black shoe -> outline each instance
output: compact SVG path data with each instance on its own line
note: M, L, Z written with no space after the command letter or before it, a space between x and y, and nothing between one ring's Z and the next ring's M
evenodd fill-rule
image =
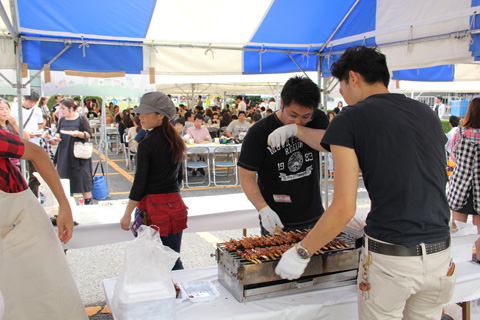
M198 170L200 174L203 174L201 175L205 176L205 172L203 168L199 168Z
M192 176L195 177L197 176L197 172L194 168L192 171Z

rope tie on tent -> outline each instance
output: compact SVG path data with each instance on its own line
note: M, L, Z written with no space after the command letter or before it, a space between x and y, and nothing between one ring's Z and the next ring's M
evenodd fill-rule
M474 41L472 35L472 30L475 30L476 11L474 11L473 16L470 22L470 31L469 29L468 35L470 38L470 45L473 45Z
M83 57L86 57L85 50L86 46L88 49L89 45L86 41L85 41L83 36L80 38L82 39L82 43L78 46L79 50L81 47L83 52Z
M330 65L330 59L332 58L332 54L333 46L334 45L330 44L330 50L327 56L326 55L327 61L327 65L329 70L331 66Z
M151 48L149 53L150 67L152 66L152 54L154 50L156 54L157 52L158 54L158 52L154 45L153 41L152 40Z
M262 43L261 51L260 49L259 56L260 72L262 72L262 60L261 62L262 54L264 53L268 50L264 49L264 45Z
M407 42L407 53L408 55L411 51L412 45L409 41L413 39L413 25L411 25L410 28L408 37Z
M364 36L362 46L366 46L366 36Z
M210 43L207 49L204 54L205 55L206 55L210 52L212 55L212 59L214 59L214 52L211 47L212 44Z
M303 54L302 55L302 61L303 63L305 56L307 59L307 63L306 65L308 69L309 57L310 59L309 52L311 48L311 44L308 48L307 53Z

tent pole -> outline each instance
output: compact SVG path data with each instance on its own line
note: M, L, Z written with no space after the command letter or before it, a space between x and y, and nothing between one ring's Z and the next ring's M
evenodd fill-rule
M17 7L18 9L16 0L12 0L11 3L12 29L16 35L15 40L15 47L16 69L16 82L15 86L17 90L17 100L19 131L19 137L24 138L23 122L22 101L22 72L21 67L23 58L22 55L22 40L18 32ZM26 172L25 167L26 163L24 159L21 162L21 171L22 175L26 177ZM6 18L8 22L8 17L6 17Z
M107 189L109 189L108 167L108 144L106 131L107 127L106 120L107 115L106 114L106 101L105 96L102 96L102 114L101 125L104 129L102 134L101 135L101 141L103 140L104 141L103 148L104 146L105 160L105 165ZM119 147L118 145L117 148ZM101 157L100 160L101 162Z
M329 157L327 152L320 152L320 180L324 182L324 193L322 198L324 205L325 210L328 206L329 202L328 191L329 191L327 170L328 170L328 157ZM325 89L326 87L326 80L323 76L322 67L323 57L319 57L318 61L317 70L317 79L321 94L321 105L323 105L323 111L327 114L327 94ZM322 168L322 158L325 158L324 164L325 164ZM320 190L322 191L322 186L320 181Z
M226 108L226 91L224 91L223 98L223 107L221 104L220 108L220 112L221 111Z

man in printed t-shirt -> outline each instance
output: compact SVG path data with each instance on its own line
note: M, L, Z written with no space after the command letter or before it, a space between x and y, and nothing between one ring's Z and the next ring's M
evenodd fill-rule
M321 199L319 180L319 150L324 151L320 145L321 140L329 122L325 114L318 109L320 98L320 92L318 86L310 79L303 77L292 77L286 83L281 93L281 108L270 116L263 119L250 128L242 144L242 150L239 160L239 171L242 187L248 198L259 212L262 234L274 233L282 229L286 231L298 229L307 229L313 227L324 211ZM255 179L258 172L258 185Z
M282 278L295 279L301 276L310 260L310 256L340 233L355 214L358 183L360 169L371 201L371 208L366 219L364 241L357 281L357 290L359 319L423 319L436 320L442 318L442 305L450 302L455 284L455 267L450 256L450 212L445 192L446 179L445 136L439 119L427 105L401 95L388 92L390 77L385 56L376 49L360 46L348 48L332 66L331 75L339 80L340 92L349 106L340 112L332 121L322 140L322 146L331 149L335 165L335 179L333 200L312 231L298 244L284 253L275 270Z

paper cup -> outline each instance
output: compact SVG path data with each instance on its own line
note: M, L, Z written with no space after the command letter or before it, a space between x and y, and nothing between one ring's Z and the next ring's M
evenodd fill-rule
M219 138L214 138L215 145L216 143L218 146L219 142Z

